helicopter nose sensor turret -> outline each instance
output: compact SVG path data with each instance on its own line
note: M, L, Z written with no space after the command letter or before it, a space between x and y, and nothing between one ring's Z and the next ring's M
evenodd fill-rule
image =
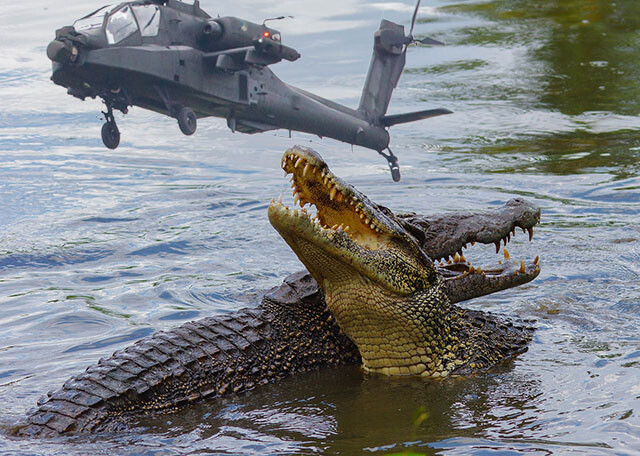
M50 60L63 64L75 62L78 54L78 49L69 42L65 42L57 40L53 40L47 47L47 55Z

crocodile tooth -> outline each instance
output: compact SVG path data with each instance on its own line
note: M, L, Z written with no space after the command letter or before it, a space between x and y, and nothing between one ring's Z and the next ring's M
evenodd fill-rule
M485 275L481 268L482 267L477 267L476 270L477 273L483 275Z
M343 196L341 192L338 192L336 196L337 203L338 202L342 202L343 200Z
M363 219L365 218L365 214L364 213L360 213L360 218Z
M464 263L468 262L467 261L465 257L463 256L465 255L461 255L460 257L460 261Z
M533 262L536 265L540 264L539 263L539 256L536 256L536 257Z
M338 227L337 223L336 225L335 223L331 228L332 230L336 230Z
M526 229L523 227L521 227L522 232L525 233L526 233Z
M366 225L369 225L370 221L371 220L367 217L366 216L364 220Z
M528 228L529 240L531 242L533 238L534 232L533 228Z
M526 270L525 267L524 261L521 261L521 263L519 271L521 273L525 273Z
M328 177L325 176L323 180L324 185L327 186L328 182Z
M453 259L454 263L459 263L460 261L460 256L456 253Z
M333 187L330 192L330 200L332 201L334 200L336 196L337 190L335 187Z
M377 229L376 228L374 223L373 222L370 224L370 228L373 230Z
M476 241L475 243L475 241L471 241L471 245L474 246L475 246Z
M469 270L469 274L475 274L475 270L476 271L474 266L470 266Z
M510 256L506 248L504 250L504 256L505 260L509 260L510 258Z
M298 166L302 163L303 159L301 156L296 162L294 166L294 168L298 168Z
M308 163L306 163L302 174L304 178L305 177L310 167L310 164Z
M294 206L299 204L299 195L296 193L294 193Z

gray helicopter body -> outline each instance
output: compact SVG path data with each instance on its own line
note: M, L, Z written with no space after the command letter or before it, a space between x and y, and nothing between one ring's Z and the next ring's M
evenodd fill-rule
M386 115L391 96L404 67L407 46L415 41L411 35L405 36L403 26L384 20L375 35L373 58L358 110L352 109L284 83L268 67L283 60L294 61L301 57L297 51L283 44L278 31L263 24L256 24L234 17L213 18L202 10L197 1L192 6L176 0L140 0L105 7L56 32L56 39L49 44L46 55L53 61L52 81L68 89L69 94L81 99L101 97L107 106L102 134L104 144L113 150L119 145L120 135L113 116L113 109L127 114L128 106L137 106L176 118L183 133L189 135L195 132L198 118L211 116L225 118L230 130L252 134L278 129L298 131L335 139L374 150L387 158L395 181L399 179L397 159L388 148L390 139L387 129L393 125L449 113L445 108L391 116ZM426 38L426 44L439 44Z

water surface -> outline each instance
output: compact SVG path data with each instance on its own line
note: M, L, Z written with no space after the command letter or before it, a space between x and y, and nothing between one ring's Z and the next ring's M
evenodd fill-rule
M303 135L269 134L250 136L229 133L223 120L202 120L195 137L182 137L174 121L136 108L118 120L124 138L118 151L107 151L100 142L100 102L74 100L52 84L45 49L55 29L101 6L100 0L66 2L63 8L42 0L4 5L0 23L0 358L0 421L5 428L20 420L37 399L100 358L147 335L200 317L235 312L302 265L266 221L268 199L289 191L279 166L282 151L296 143L316 148L336 172L377 201L396 210L430 213L484 209L520 195L542 206L543 218L532 245L518 234L509 252L518 257L542 259L543 274L531 284L474 301L472 307L537 320L538 331L528 353L487 373L447 381L398 380L364 376L356 367L321 371L196 406L178 414L142 420L143 431L125 435L64 438L40 443L0 437L0 454L387 454L408 449L428 454L483 455L547 454L631 455L640 453L640 24L640 4L632 0L585 0L435 1L423 7L415 32L447 42L445 48L411 48L407 68L391 104L391 113L447 106L456 114L392 129L392 147L401 160L403 182L392 183L385 163L373 152ZM296 19L278 23L286 42L304 55L300 62L279 64L273 68L285 81L355 107L369 63L372 35L382 17L408 24L413 8L410 2L328 1L317 3L285 1L274 4L244 0L218 11L219 3L206 0L201 3L209 13L232 14L256 21L287 13ZM493 250L476 247L471 254L479 262L493 260ZM425 406L427 419L414 428L412 418L419 406Z

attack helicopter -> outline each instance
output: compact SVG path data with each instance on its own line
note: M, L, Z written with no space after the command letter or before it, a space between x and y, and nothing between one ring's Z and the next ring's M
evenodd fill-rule
M374 150L387 159L394 181L401 180L397 158L389 148L390 138L388 130L391 126L451 113L441 108L387 116L387 109L405 65L407 49L412 44L442 45L429 37L418 41L413 34L420 4L418 0L412 19L409 34L405 35L404 26L383 19L374 36L373 55L358 109L352 109L282 82L269 67L283 60L294 62L300 58L300 52L282 43L281 32L266 25L270 18L259 24L234 17L212 17L201 8L198 0L191 4L176 0L138 0L103 7L65 27L58 29L54 40L48 45L47 55L53 63L52 82L68 89L67 93L82 100L100 97L106 106L101 134L104 146L115 150L120 142L120 133L114 117L114 109L125 114L132 105L176 118L182 134L195 134L198 119L210 116L225 118L231 131L251 134L280 129L303 132L334 139Z

